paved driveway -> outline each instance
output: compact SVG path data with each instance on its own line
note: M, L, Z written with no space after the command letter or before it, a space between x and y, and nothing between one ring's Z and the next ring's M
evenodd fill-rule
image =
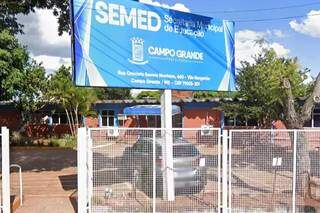
M11 164L16 163L23 167L23 179L24 201L23 206L17 210L18 213L31 212L38 213L65 212L75 212L76 204L76 163L76 151L72 150L59 149L23 148L17 148L11 150ZM18 194L18 177L17 173L12 173L11 180L11 188L13 193Z

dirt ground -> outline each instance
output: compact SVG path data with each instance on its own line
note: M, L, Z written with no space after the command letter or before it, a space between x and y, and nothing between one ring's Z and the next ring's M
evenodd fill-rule
M23 187L23 205L15 212L22 213L28 213L32 212L37 213L73 212L76 212L76 197L77 179L76 172L77 156L76 151L72 150L58 149L48 149L32 148L28 149L24 148L16 148L11 150L11 164L17 164L22 167ZM11 176L11 189L14 194L18 194L18 175L15 171Z

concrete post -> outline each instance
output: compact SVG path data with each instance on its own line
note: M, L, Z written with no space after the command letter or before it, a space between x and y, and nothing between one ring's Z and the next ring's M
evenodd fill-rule
M165 132L164 137L164 142L162 148L162 156L163 178L163 199L170 201L175 201L174 173L173 168L173 148L172 115L172 97L171 90L165 90L161 96L161 126Z
M87 141L87 132L86 128L80 128L78 129L77 140L77 163L78 173L77 177L78 183L78 213L86 213L87 211L88 200L87 202L88 195L87 190L88 189L87 180L88 176L87 171Z
M9 152L10 154L9 143L9 129L5 127L1 127L2 142L1 146L2 150L2 200L3 204L2 205L3 209L2 209L4 213L10 213L10 159Z

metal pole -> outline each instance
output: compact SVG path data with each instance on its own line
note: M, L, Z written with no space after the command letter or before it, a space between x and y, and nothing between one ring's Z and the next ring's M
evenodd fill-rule
M222 163L222 202L223 211L221 212L228 212L228 132L227 130L223 130L223 142L222 146L223 150ZM232 181L230 180L229 180L230 182Z
M9 144L9 131L10 130L5 127L1 127L2 143L2 169L2 187L3 211L5 213L10 213L10 159L9 152L10 154Z
M153 213L157 212L156 211L156 130L153 130L153 199L152 197L153 205Z
M297 161L297 139L298 133L297 135L297 130L294 130L294 139L293 156L293 190L292 207L293 211L291 212L295 213L296 209L296 179L297 171L296 173Z
M221 141L222 133L221 135L222 131L221 133L222 130L219 130L218 137L218 208L220 213L220 211L222 206L221 205L221 174L222 170L221 163Z
M163 198L169 201L174 201L175 199L174 177L173 164L173 148L172 125L172 95L171 90L164 90L164 91L161 96L161 126L164 130L165 131L164 138L164 142L162 146L163 173Z
M86 213L87 211L87 150L87 133L86 128L80 128L78 129L77 138L77 162L78 174L77 178L78 184L78 213Z
M20 206L22 206L23 202L23 189L22 174L22 170L21 166L20 166L17 164L13 164L9 166L12 168L18 168L19 172L19 183L20 189L19 187L20 201Z
M228 158L228 191L228 212L231 212L232 210L232 131L230 131L228 135L227 133L228 148L227 146Z

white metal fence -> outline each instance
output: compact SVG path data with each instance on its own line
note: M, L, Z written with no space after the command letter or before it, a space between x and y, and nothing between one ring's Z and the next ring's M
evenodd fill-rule
M1 187L0 196L1 208L2 212L7 213L11 212L10 211L10 172L9 145L9 130L5 127L1 127L1 131L0 135L1 139Z
M220 129L173 129L169 130L157 129L90 129L88 133L88 172L88 187L87 201L90 212L181 212L208 211L206 210L218 211L221 196L220 181L221 177L220 170L221 166ZM172 138L172 145L168 147L168 138ZM173 193L174 200L169 202L170 193ZM171 147L171 161L168 154Z
M264 211L283 212L317 212L320 206L319 198L320 182L320 130L231 130L229 139L229 194L228 198L229 208L232 212Z
M219 129L123 129L97 128L95 129L80 129L78 136L78 204L79 212L145 212L221 212L275 212L308 212L312 210L316 211L320 204L320 144L320 130L232 130L223 132ZM173 200L169 199L172 194Z

